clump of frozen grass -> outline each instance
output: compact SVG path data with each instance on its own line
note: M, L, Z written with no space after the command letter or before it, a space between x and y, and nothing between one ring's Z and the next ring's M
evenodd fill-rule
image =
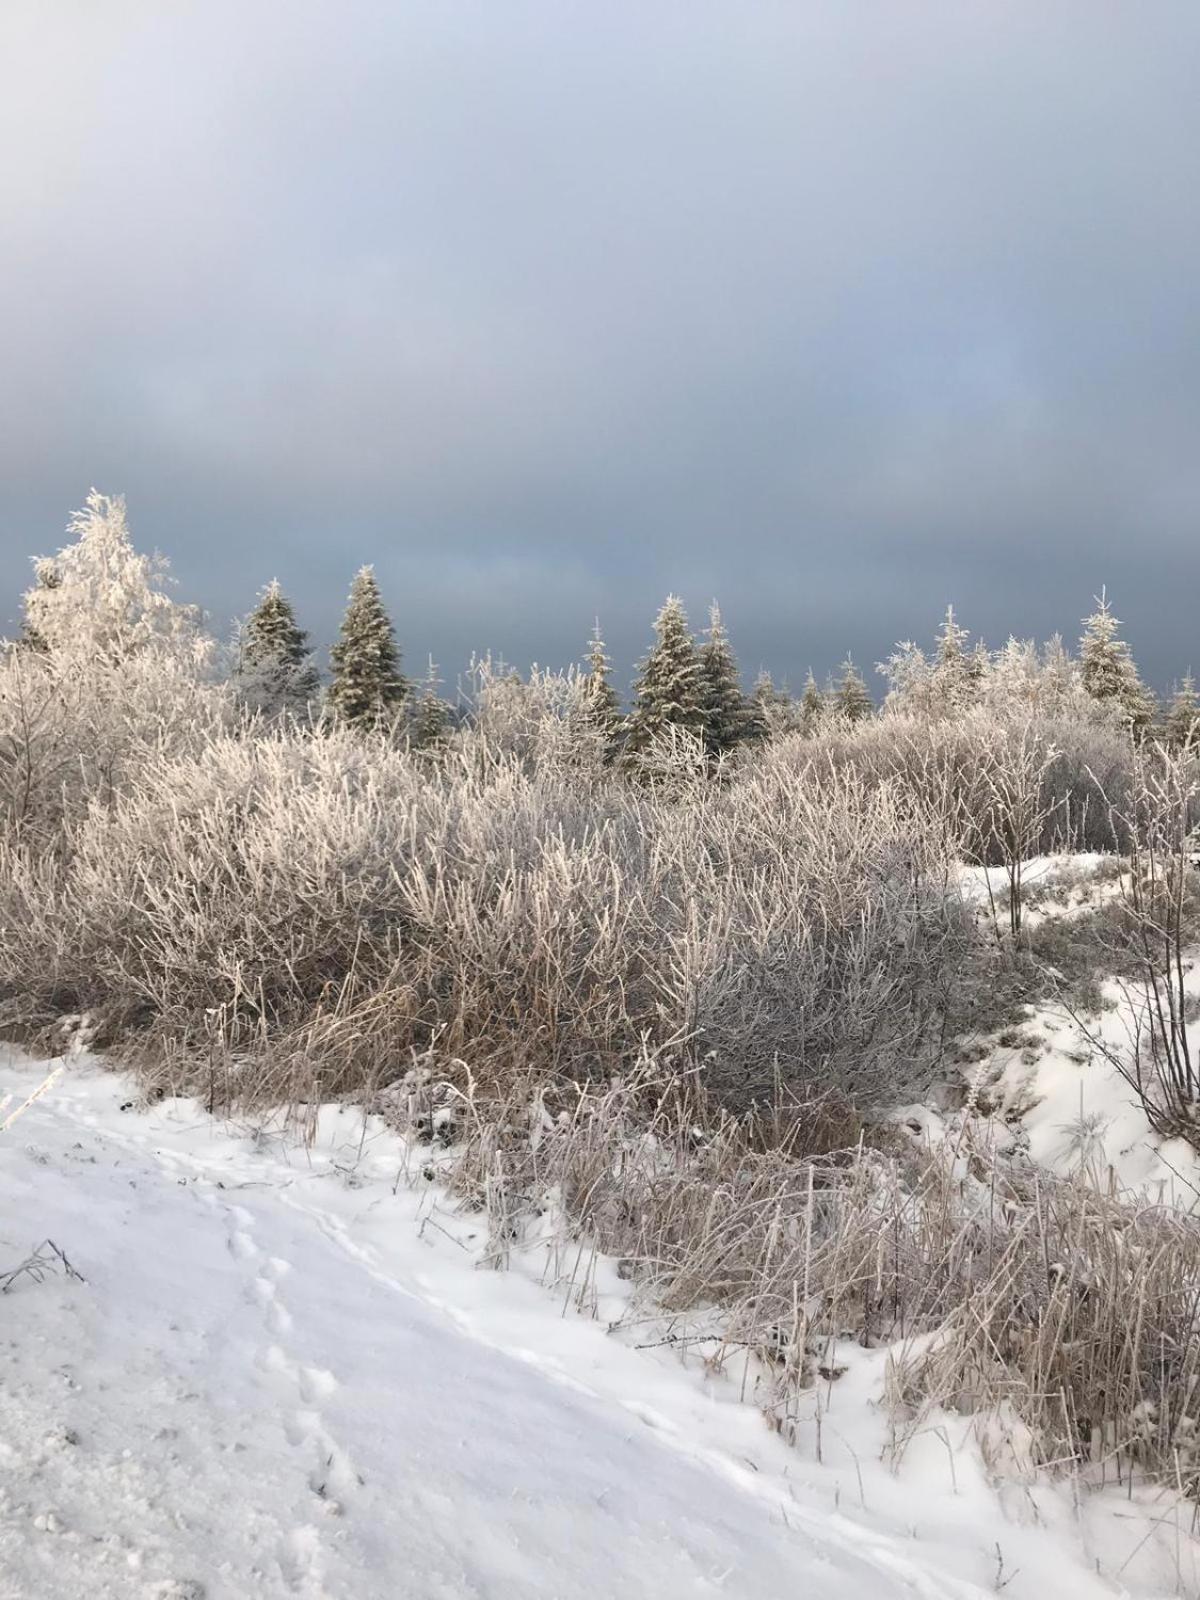
M889 1350L887 1395L897 1455L938 1409L972 1415L994 1449L1000 1434L1017 1439L1031 1467L1077 1471L1093 1482L1152 1475L1196 1495L1200 1485L1200 1219L1101 1190L1083 1176L1060 1180L1003 1160L968 1131L952 1148L922 1149L905 1141L869 1144L850 1106L833 1095L778 1102L769 1112L735 1117L713 1105L700 1086L646 1057L626 1079L600 1086L522 1082L498 1100L459 1064L420 1063L384 1110L416 1135L411 1179L436 1176L489 1222L489 1261L499 1267L531 1240L548 1253L547 1275L583 1310L594 1304L596 1256L616 1257L638 1286L630 1322L652 1316L665 1341L748 1384L772 1425L796 1440L815 1433L846 1342Z
M869 785L851 768L766 760L731 782L662 791L557 764L537 768L472 734L434 763L380 740L334 731L315 736L286 730L253 738L226 733L195 754L164 753L145 762L137 784L70 822L55 853L17 837L0 842L0 914L17 935L0 949L0 982L11 998L50 1023L64 1010L119 1017L127 1037L170 1049L235 1101L308 1098L318 1077L325 1096L369 1092L432 1043L499 1078L527 1068L571 1078L618 1072L642 1050L675 1051L731 1107L769 1099L777 1084L821 1081L865 1101L912 1090L937 1062L954 978L971 958L971 931L958 899L948 841L921 804L892 783ZM270 1058L258 1078L231 1063Z

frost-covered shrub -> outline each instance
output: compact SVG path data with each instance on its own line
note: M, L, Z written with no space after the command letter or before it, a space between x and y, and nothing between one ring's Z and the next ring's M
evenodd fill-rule
M491 733L467 734L434 765L375 736L282 732L213 736L199 751L150 756L131 784L70 823L58 856L12 840L0 856L3 920L22 934L0 953L0 983L46 1015L89 1007L119 1011L173 1037L206 1038L215 1024L237 1040L309 1027L318 1017L346 1023L321 1035L337 1057L338 1083L375 1080L433 1042L495 1072L523 1064L584 1076L621 1069L647 1042L701 1068L731 1105L770 1093L776 1081L821 1080L875 1096L913 1067L965 944L962 921L948 885L949 858L929 817L894 785L869 785L852 772L766 760L723 783L666 791L496 753Z

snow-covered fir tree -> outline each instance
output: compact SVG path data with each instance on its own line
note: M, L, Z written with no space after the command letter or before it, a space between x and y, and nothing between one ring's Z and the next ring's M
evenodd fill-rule
M425 677L409 701L409 737L411 746L416 749L429 750L440 748L448 738L452 725L452 711L441 693L442 683L436 663L430 656Z
M29 593L22 597L23 620L22 631L16 642L18 648L44 654L48 652L49 647L46 640L35 625L31 622L29 614ZM52 560L43 560L36 564L35 577L35 589L56 589L60 585L60 580Z
M70 662L113 666L135 653L150 653L188 667L202 666L213 657L213 641L203 632L198 608L177 604L167 592L170 571L164 558L139 553L131 543L124 497L109 497L93 489L67 529L74 539L53 557L35 561L36 583L23 597L26 637L65 667Z
M796 729L799 725L799 706L785 687L776 686L770 672L765 668L761 668L752 689L750 698L758 720L766 737L777 738Z
M1189 671L1178 684L1166 713L1163 731L1168 742L1175 747L1194 746L1200 741L1200 701L1193 675Z
M607 750L611 751L621 726L621 711L619 698L611 681L611 666L597 617L589 644L588 667L584 682L584 706L587 722L601 738Z
M242 702L270 717L286 713L303 716L319 692L319 675L307 644L307 633L298 625L292 604L283 593L276 579L263 590L257 605L241 626L238 643L237 686Z
M1129 645L1117 635L1120 623L1111 610L1103 590L1095 612L1085 620L1079 654L1080 676L1083 688L1091 699L1102 706L1118 711L1122 721L1136 732L1141 732L1153 721L1156 711L1156 702L1152 693L1142 682Z
M656 737L672 727L701 737L703 732L703 683L701 663L681 599L670 595L655 619L655 643L641 665L633 697L633 707L626 721L625 751L632 756L649 748Z
M839 668L840 675L833 696L834 711L853 724L869 718L874 714L874 707L864 679L849 655Z
M827 709L826 697L818 685L810 667L799 702L799 730L807 737L811 737L817 733L827 716Z
M410 686L400 669L400 657L391 621L384 607L372 567L366 565L355 575L338 639L331 652L332 675L327 702L330 712L339 720L355 728L377 727L401 709L410 692Z
M947 608L941 629L936 637L932 676L933 708L934 714L941 717L954 717L961 713L971 701L973 687L985 669L968 649L969 632L958 624L951 604Z
M706 747L713 756L729 755L740 745L766 731L761 716L743 692L736 659L716 602L710 608L707 638L700 651L703 730Z

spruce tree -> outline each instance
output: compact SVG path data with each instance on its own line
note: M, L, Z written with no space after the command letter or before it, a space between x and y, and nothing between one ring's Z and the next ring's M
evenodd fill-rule
M49 644L44 635L31 618L31 609L36 610L37 600L31 608L29 593L23 597L22 606L24 615L21 634L16 642L19 648L42 654L49 653ZM35 594L58 589L61 584L61 577L53 560L43 558L35 563L35 587L30 593Z
M633 699L633 708L626 722L626 750L633 755L648 749L657 736L672 726L699 736L703 734L703 679L700 658L688 626L687 615L679 598L671 595L664 604L655 620L655 643L641 665Z
M284 596L276 579L263 590L259 601L242 626L237 676L239 690L245 702L271 716L286 712L302 715L317 695L320 678L307 646L307 633L298 625L291 602Z
M1153 694L1142 682L1128 643L1118 637L1119 620L1112 614L1103 590L1095 612L1085 620L1080 646L1080 674L1082 686L1091 699L1118 712L1124 722L1136 733L1142 732L1153 720L1157 708Z
M769 671L763 667L757 676L750 699L756 724L762 729L764 737L776 737L795 730L798 725L799 712L795 701L785 688L776 686Z
M710 608L710 622L707 639L700 652L703 730L706 747L713 756L728 754L763 728L761 718L755 715L741 687L736 659L721 618L718 605L714 602Z
M800 701L799 719L800 731L807 737L812 737L818 730L826 715L826 699L818 685L810 667Z
M952 604L947 609L942 627L935 640L935 657L931 683L934 703L931 708L936 716L954 716L963 710L973 698L973 691L981 674L979 659L968 652L969 632L957 625Z
M837 683L833 698L835 711L852 724L871 717L874 712L874 706L864 680L849 655L839 669L841 675Z
M451 727L451 709L441 695L441 682L436 664L430 656L426 674L420 688L410 700L410 742L413 748L425 750L440 748L445 742Z
M1177 748L1196 744L1200 737L1200 700L1192 674L1188 672L1178 685L1166 716L1164 730L1167 741Z
M328 708L337 719L354 728L377 727L402 706L410 692L410 686L400 670L398 650L391 621L383 605L372 567L366 565L355 575L338 639L331 652L333 674L328 693Z
M588 671L585 677L585 714L588 724L602 737L607 752L611 750L621 725L621 715L619 698L611 682L611 666L597 617L589 645Z

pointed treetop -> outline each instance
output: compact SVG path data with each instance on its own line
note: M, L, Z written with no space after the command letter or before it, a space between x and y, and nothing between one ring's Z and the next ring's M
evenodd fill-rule
M711 755L726 755L751 738L761 737L766 729L761 713L742 692L737 663L716 601L710 606L708 636L700 652L702 721L706 747Z
M649 747L658 735L673 727L699 736L703 730L702 667L681 599L671 594L660 610L654 624L655 642L641 665L639 678L635 687L633 708L626 722L626 750L635 754Z
M1079 655L1080 679L1085 692L1096 702L1112 707L1135 732L1143 731L1154 718L1156 705L1153 694L1142 682L1128 642L1119 637L1120 620L1113 615L1103 588L1096 602L1097 609L1085 620Z
M303 716L319 691L319 674L308 648L307 633L298 625L291 602L284 595L276 578L262 589L258 603L242 625L239 638L239 657L236 679L242 700L253 708L271 717L286 712Z
M400 658L392 624L381 598L372 566L363 566L355 576L338 638L331 652L333 677L328 694L328 706L333 715L350 726L364 728L377 727L402 706L411 689L400 669Z
M874 706L863 678L849 655L839 667L840 674L834 694L834 710L852 724L870 718L874 712Z
M587 672L584 679L585 701L585 718L605 742L606 752L611 752L612 743L620 727L621 715L619 698L611 682L609 659L597 616L589 644Z

